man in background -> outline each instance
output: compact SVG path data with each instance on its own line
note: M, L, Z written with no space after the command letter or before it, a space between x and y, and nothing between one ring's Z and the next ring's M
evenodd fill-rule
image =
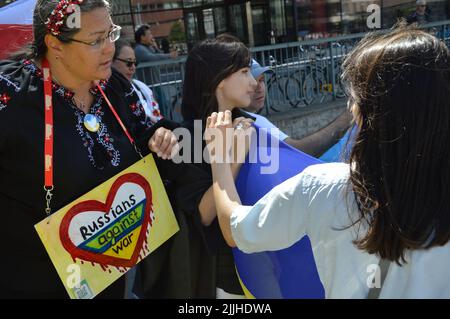
M176 50L174 50L167 54L162 52L159 48L150 28L150 26L146 25L142 25L136 30L135 35L136 46L135 47L135 52L138 63L147 62L152 62L156 61L165 60L175 59L179 56Z
M407 17L407 23L410 24L414 23L418 23L419 25L424 24L431 22L430 15L430 11L428 7L427 8L427 4L426 0L417 0L416 3L416 10L411 14Z
M151 31L150 26L146 25L142 25L136 30L135 35L136 46L135 47L135 54L137 63L152 62L176 59L178 55L177 51L173 51L168 54L165 54L160 51L158 47L155 39ZM152 66L150 67L146 67L141 71L138 70L138 78L148 85L161 84L161 74L159 66ZM169 117L170 110L171 106L161 86L157 86L153 88L155 97L159 104L162 113L165 117Z
M318 158L330 148L338 142L350 127L352 118L350 113L347 109L331 123L327 126L316 132L301 139L295 139L290 137L278 128L264 116L257 114L264 106L266 95L265 74L269 72L274 72L268 67L263 67L254 59L251 66L251 73L257 82L257 86L253 95L249 107L242 109L255 118L255 123L260 127L271 129L278 134L278 138L295 148L314 157Z

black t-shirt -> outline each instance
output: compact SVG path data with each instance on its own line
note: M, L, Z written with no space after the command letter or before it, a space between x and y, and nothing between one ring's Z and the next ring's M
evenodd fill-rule
M13 298L40 297L49 297L64 298L68 296L33 226L45 218L44 167L44 98L42 72L32 61L0 61L0 208L2 220L0 235L3 249L2 254L0 286L0 297ZM72 102L72 93L64 88L53 83L54 139L54 193L51 210L56 211L139 160L139 157L99 92L93 91L95 99L90 111L100 119L100 129L94 133L88 131L83 124L84 115ZM143 154L149 154L147 142L157 128L163 126L170 128L176 127L170 121L162 120L154 125L148 120L136 94L128 81L118 73L114 71L110 79L102 84L106 94L130 133L135 139ZM123 280L119 280L104 292L102 296L119 298L123 296ZM176 178L177 168L169 168L161 162L169 162L157 160L163 180Z

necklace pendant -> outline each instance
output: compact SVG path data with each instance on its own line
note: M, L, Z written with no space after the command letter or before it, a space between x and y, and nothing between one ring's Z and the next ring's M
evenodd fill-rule
M94 132L94 133L98 131L100 127L100 122L98 118L95 115L91 114L86 114L84 117L83 123L87 130L91 131L89 132Z

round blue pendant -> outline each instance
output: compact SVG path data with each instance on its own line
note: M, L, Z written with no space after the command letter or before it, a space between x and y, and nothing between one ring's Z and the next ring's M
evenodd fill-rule
M98 131L100 126L100 122L98 118L94 115L90 114L85 114L83 122L86 129L92 132L96 132Z

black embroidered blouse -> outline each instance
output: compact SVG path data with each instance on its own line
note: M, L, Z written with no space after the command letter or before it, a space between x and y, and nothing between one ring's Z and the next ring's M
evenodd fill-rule
M0 208L2 219L0 235L2 245L2 254L0 284L0 297L12 298L40 297L67 297L65 290L33 226L45 218L44 167L44 98L42 72L33 62L26 60L21 61L0 61ZM73 93L53 83L54 132L54 196L52 202L53 211L57 210L136 162L139 157L132 146L99 92L93 92L95 99L90 111L100 119L100 129L94 133L87 130L83 124L84 113L77 108L72 101ZM147 142L157 128L163 126L174 129L173 122L162 120L154 125L148 120L136 94L127 80L114 71L110 79L102 84L105 92L144 155L149 153ZM115 284L105 291L104 296L123 297L123 290L116 287L120 284ZM160 173L165 180L164 169Z

